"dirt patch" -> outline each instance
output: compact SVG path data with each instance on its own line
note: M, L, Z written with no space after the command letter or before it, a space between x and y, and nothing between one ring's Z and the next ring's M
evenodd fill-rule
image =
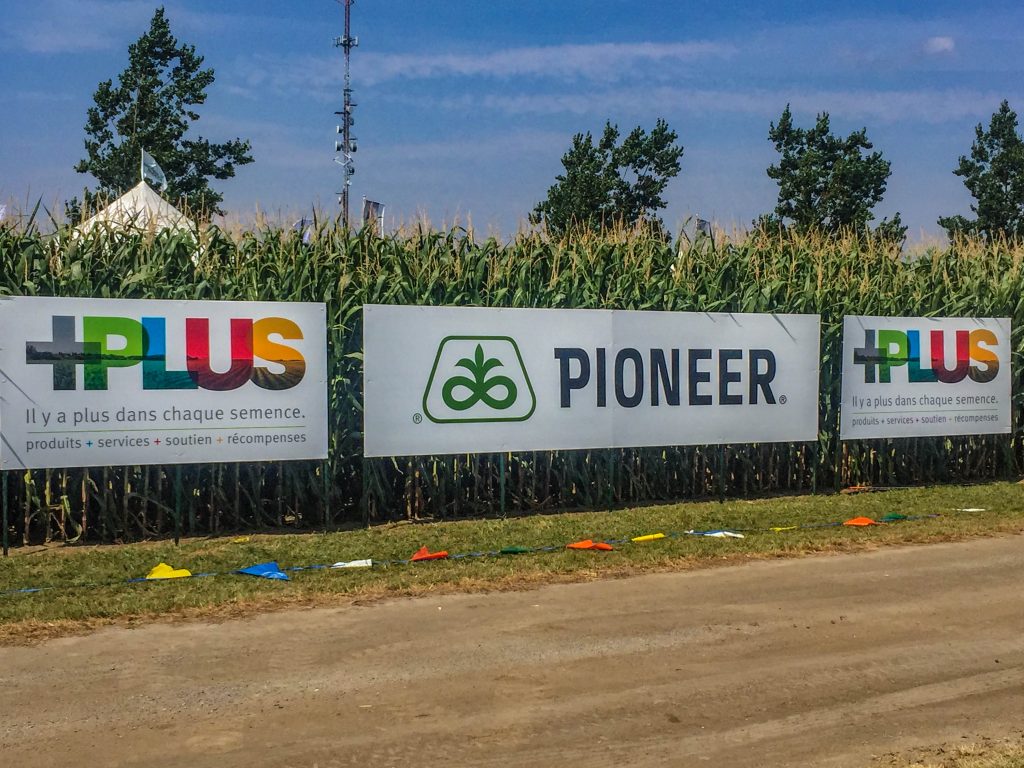
M895 768L1019 768L1024 765L1024 729L1017 728L1014 733L1003 738L980 737L976 739L965 735L956 743L946 743L906 753L893 753L882 756L875 762L876 767Z
M453 766L625 765L852 766L863 768L886 754L1013 733L1019 726L1024 687L1024 604L1019 581L1024 569L1024 538L1004 538L848 555L754 562L742 566L543 587L532 591L435 596L329 608L287 610L244 619L111 628L28 647L0 648L0 750L11 765L211 766L386 766L438 761Z

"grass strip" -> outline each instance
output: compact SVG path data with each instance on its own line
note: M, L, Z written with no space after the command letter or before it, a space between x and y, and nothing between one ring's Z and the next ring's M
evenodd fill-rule
M746 559L861 550L882 546L955 540L973 536L1024 531L1024 488L1011 482L969 486L943 486L852 495L783 497L745 501L685 503L606 511L419 524L403 524L317 534L271 534L183 540L180 546L164 541L117 546L60 547L18 552L0 563L0 591L28 587L55 587L41 592L0 596L0 642L18 642L90 629L108 623L130 623L164 617L225 617L292 605L314 605L438 591L469 591L522 588L539 584L689 568ZM547 551L492 557L471 557L368 569L300 570L289 583L233 575L128 584L161 561L199 573L226 573L260 562L275 560L284 568L362 559L406 561L420 546L457 553L488 552L510 547L551 548ZM748 530L744 540L683 536L633 543L627 540L647 533L715 529ZM859 529L827 524L856 517L921 516L934 514L940 517L894 521L887 525ZM596 541L626 540L612 552L564 550L566 543L589 538ZM984 511L957 512L965 507Z

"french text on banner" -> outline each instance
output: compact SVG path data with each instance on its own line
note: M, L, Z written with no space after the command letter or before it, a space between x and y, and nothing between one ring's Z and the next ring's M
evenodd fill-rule
M3 469L78 466L161 464L325 458L327 449L326 358L325 306L321 304L262 302L178 301L18 297L0 301L0 321L5 329L0 345L0 385L4 394L0 414L1 456Z

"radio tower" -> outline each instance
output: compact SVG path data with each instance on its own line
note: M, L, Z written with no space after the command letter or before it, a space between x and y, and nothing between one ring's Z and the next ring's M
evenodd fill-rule
M335 152L340 153L340 157L335 156L335 162L342 166L343 176L343 187L339 195L339 203L342 209L344 223L349 224L349 203L351 178L354 173L353 155L357 149L355 138L350 134L353 125L352 110L356 105L351 99L352 94L350 68L350 56L352 49L358 45L358 38L351 35L351 7L356 0L338 0L344 7L344 35L333 40L334 47L342 47L344 54L344 76L343 109L334 113L342 118L336 129L343 139L335 142Z

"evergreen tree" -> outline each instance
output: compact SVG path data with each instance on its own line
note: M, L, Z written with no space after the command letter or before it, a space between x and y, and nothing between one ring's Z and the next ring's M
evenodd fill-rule
M572 147L561 159L565 170L548 190L547 198L536 206L530 218L535 224L543 221L550 232L559 236L576 227L596 229L617 223L632 225L647 219L661 228L661 222L653 214L667 205L661 196L670 180L679 173L683 147L675 143L678 137L663 119L659 119L650 134L638 126L619 143L619 129L608 122L599 141L595 142L591 133L574 135Z
M961 156L954 174L960 176L976 202L970 206L976 217L973 221L961 215L939 218L938 223L945 228L951 237L960 232L979 234L989 238L1000 235L1024 238L1024 142L1017 131L1018 123L1016 114L1005 99L997 112L993 114L987 131L980 123L975 128L976 137L971 149L970 158Z
M95 104L87 112L85 149L88 155L74 167L77 172L90 174L100 183L96 190L86 192L86 209L91 208L97 195L108 198L121 194L139 182L141 150L145 149L160 165L167 177L166 196L176 205L185 206L202 217L221 212L219 205L224 197L209 187L209 179L227 179L234 176L236 166L252 162L250 142L237 138L221 143L214 143L190 131L200 116L194 109L205 102L207 89L214 81L214 69L201 67L205 58L197 54L194 46L182 44L172 35L164 10L161 6L155 12L148 31L128 48L129 66L118 77L116 85L111 79L100 83L94 95ZM71 200L67 207L71 216L82 209L78 200Z
M863 128L844 138L832 134L828 112L818 115L815 126L809 129L795 127L788 104L778 123L770 126L769 137L780 157L778 164L769 167L766 172L779 186L778 200L774 213L763 217L756 223L760 226L790 226L801 232L816 231L834 234L844 230L863 232L874 217L871 209L883 198L891 165L878 151L867 153L874 148ZM906 230L897 213L893 220L883 220L875 231L879 237L902 240Z

